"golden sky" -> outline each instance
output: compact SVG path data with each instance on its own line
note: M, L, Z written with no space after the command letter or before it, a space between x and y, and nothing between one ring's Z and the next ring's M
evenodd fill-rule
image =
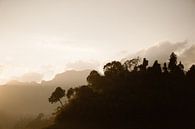
M28 73L39 73L43 79L49 79L55 75L56 73L64 71L66 69L77 68L75 69L96 68L109 60L119 59L129 54L163 41L178 42L187 40L191 44L195 43L195 0L0 0L0 83L3 83L11 79L17 79Z

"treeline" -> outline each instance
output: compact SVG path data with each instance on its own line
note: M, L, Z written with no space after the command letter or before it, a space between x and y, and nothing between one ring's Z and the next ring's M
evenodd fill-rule
M91 71L90 75L87 77L88 85L81 86L76 88L71 88L65 92L65 90L59 88L54 91L49 99L51 103L60 101L63 96L66 96L66 100L62 106L58 108L57 112L55 114L55 123L46 129L121 129L174 129L190 129L195 128L195 65L192 65L188 71L184 71L184 66L181 62L177 63L177 56L173 53L172 53L168 62L161 65L156 60L152 66L148 66L148 60L144 58L141 64L139 58L128 60L122 64L121 62L115 61L109 63L104 66L104 75L99 74L97 71Z

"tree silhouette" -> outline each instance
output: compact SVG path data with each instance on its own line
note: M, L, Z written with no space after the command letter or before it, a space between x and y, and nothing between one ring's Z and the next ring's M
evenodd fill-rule
M191 69L187 72L186 76L191 80L194 80L195 74L195 65L193 65L189 68Z
M72 88L68 89L68 90L66 94L67 98L70 99L72 95L73 97L74 93L75 92L73 88Z
M110 76L108 77L115 76L116 76L120 74L120 72L124 70L124 68L122 64L118 61L114 61L105 65L103 70L104 70L105 77L106 76Z
M163 71L165 74L168 74L168 70L166 62L165 64L164 62Z
M93 72L92 70L87 78L87 82L91 85L95 85L98 79L102 77L101 76L96 70L93 70Z
M145 72L147 68L148 64L148 59L147 61L145 57L143 60L143 62L140 66L139 64L140 71Z
M169 61L168 67L171 72L174 72L176 68L177 64L177 57L175 53L173 53L175 52L171 53Z
M160 64L159 64L157 60L156 60L153 65L151 70L153 70L151 71L157 75L161 74L162 73Z
M57 87L53 93L52 94L50 98L48 99L50 103L55 103L59 101L62 107L63 105L63 104L60 99L65 96L65 89L64 91L61 87Z
M139 57L129 60L125 61L123 65L124 65L125 70L131 71L135 69L138 65L139 61L140 63L140 58Z
M138 60L134 59L126 61L122 63L118 61L113 61L104 65L104 75L100 75L97 71L93 70L86 79L89 84L69 89L66 95L68 101L56 115L55 123L46 129L62 129L66 128L73 129L163 129L167 128L174 129L191 129L195 128L194 120L195 112L195 65L192 65L190 69L186 72L184 70L184 66L181 62L177 65L177 56L172 52L168 64L168 68L166 61L162 68L157 59L152 66L148 66L148 60L144 57L142 64L138 64Z

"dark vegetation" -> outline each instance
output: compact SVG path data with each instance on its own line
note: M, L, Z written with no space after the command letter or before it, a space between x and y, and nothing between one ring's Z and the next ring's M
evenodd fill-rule
M65 89L64 91L61 87L57 87L55 91L54 91L49 99L48 99L50 103L55 103L59 101L62 107L63 105L61 99L61 98L65 96Z
M55 114L55 123L46 129L190 129L195 128L195 65L192 65L188 71L184 71L184 67L181 62L177 63L177 56L172 52L168 63L164 63L162 67L156 60L152 66L148 67L148 60L144 58L140 64L140 58L129 60L122 64L118 61L114 61L105 65L104 68L104 75L100 75L97 71L91 71L90 75L87 77L88 85L72 88L66 91L66 100L65 104L58 108L57 112Z

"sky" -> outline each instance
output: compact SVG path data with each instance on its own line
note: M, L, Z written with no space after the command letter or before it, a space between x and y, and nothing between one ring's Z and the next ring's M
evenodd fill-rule
M195 0L0 0L0 85L10 80L14 79L22 81L32 81L49 80L57 73L70 69L89 69L98 68L107 62L113 60L119 60L128 55L162 42L168 41L172 43L183 42L187 42L190 44L195 44Z

